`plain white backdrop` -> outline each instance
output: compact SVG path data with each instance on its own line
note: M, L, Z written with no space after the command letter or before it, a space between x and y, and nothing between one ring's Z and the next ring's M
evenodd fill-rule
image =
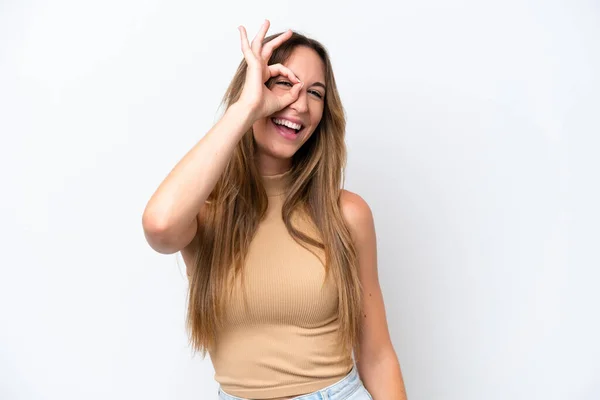
M237 25L244 24L252 38L264 18L271 19L271 33L291 28L322 41L329 50L348 119L347 140L349 156L345 188L361 195L373 209L378 239L379 273L393 342L398 355L410 400L600 399L600 339L599 176L600 5L593 1L303 1L245 1L229 2L112 0L100 2L60 1L4 1L0 3L0 175L1 180L0 327L0 400L149 399L215 399L217 387L210 358L192 357L184 326L187 281L181 255L158 255L145 242L140 219L146 202L167 173L216 121L220 100L242 56Z

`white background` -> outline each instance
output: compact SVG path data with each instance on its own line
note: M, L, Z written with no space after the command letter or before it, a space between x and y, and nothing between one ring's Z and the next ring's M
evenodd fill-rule
M248 1L230 2L102 1L3 1L0 5L0 165L1 169L0 338L0 399L214 399L217 388L210 359L192 355L184 329L186 282L181 256L156 254L145 242L140 219L147 201L167 173L216 121L219 102L241 58L237 25L244 24L252 38L264 18L272 20L271 34L291 27L319 40L329 49L348 119L347 141L349 153L346 188L361 195L373 209L378 237L379 271L392 338L401 364L410 400L556 399L585 400L600 399L599 244L599 175L600 6L595 1L424 1L402 2Z

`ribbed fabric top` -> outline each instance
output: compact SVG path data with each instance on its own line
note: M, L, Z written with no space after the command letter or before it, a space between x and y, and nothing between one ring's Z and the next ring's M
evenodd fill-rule
M329 279L321 289L325 275L323 251L313 246L310 251L298 244L287 231L281 216L282 206L289 187L291 177L290 170L281 174L261 177L269 198L269 204L265 221L261 222L256 234L251 243L244 271L248 310L245 306L239 276L234 285L235 291L228 306L224 328L217 334L215 346L208 351L215 370L215 379L226 393L239 397L253 399L267 399L300 395L318 390L337 382L349 373L353 365L352 354L341 354L337 349L339 322L337 316L338 298L335 286ZM294 214L293 224L306 233L320 240L321 236L306 215Z

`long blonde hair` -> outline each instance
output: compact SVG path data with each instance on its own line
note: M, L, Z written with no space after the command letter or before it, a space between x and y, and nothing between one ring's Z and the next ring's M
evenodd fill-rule
M326 84L325 103L321 121L311 136L293 156L291 173L292 183L282 208L282 218L289 233L300 244L305 243L323 249L325 256L325 281L331 275L337 288L339 304L338 313L341 351L355 352L355 360L360 352L359 345L362 293L358 276L358 262L357 253L340 208L342 173L346 166L345 115L337 89L328 53L320 43L294 31L292 37L274 50L268 64L284 63L296 46L305 46L316 51L324 63ZM191 344L204 357L213 344L225 312L224 304L229 272L233 267L235 276L243 272L244 261L254 234L267 209L268 198L254 160L255 148L253 132L251 127L241 139L204 207L196 238L198 249L190 272L187 323ZM222 99L227 108L239 98L244 84L247 65L243 59ZM292 225L292 212L301 210L309 215L320 233L322 242L301 232ZM263 44L277 37L279 33L264 38ZM271 88L273 77L266 84Z

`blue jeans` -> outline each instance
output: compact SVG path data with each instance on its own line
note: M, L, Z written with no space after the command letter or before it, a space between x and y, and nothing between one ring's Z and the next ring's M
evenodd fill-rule
M329 386L314 392L296 397L293 397L293 400L372 400L372 397L363 384L359 376L355 364L351 371L343 378L337 382ZM227 394L219 387L218 393L219 395L219 400L249 400Z

